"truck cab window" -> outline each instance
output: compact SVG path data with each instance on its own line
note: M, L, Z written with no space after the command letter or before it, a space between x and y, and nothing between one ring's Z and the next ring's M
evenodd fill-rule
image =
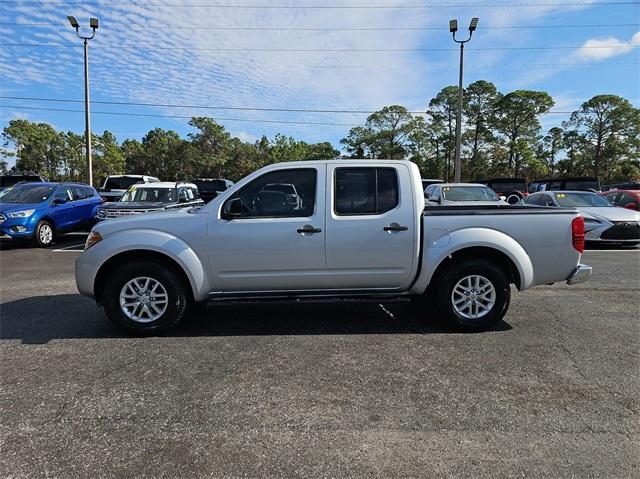
M337 215L365 215L382 214L395 208L398 204L398 182L396 170L392 168L336 168L335 173L334 204L334 210Z
M317 170L312 168L281 170L268 173L259 177L248 184L226 201L223 207L223 215L238 218L281 217L307 217L312 216L315 210L316 194L316 186Z

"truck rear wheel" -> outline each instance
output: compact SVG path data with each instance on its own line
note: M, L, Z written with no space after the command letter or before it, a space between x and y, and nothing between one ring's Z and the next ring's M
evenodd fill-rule
M169 268L162 264L151 261L127 263L114 271L106 281L102 297L106 314L113 324L119 328L138 335L151 335L166 332L176 327L185 316L189 305L189 298L184 286L177 275Z
M510 286L506 275L502 270L491 263L478 259L467 259L453 266L441 279L436 291L437 304L441 315L458 329L467 332L476 332L485 331L492 328L500 321L507 311L510 300Z

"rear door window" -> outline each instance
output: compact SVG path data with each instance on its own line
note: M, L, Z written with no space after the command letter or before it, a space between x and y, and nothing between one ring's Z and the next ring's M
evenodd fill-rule
M395 208L399 202L398 182L396 170L392 168L385 168L356 167L352 168L336 168L335 173L334 202L334 210L337 215L365 215L382 214Z
M636 203L637 203L637 201L634 197L627 193L621 193L616 203L620 206L625 206L629 204Z
M87 198L88 197L85 188L84 188L80 186L74 186L72 187L74 200L83 200Z

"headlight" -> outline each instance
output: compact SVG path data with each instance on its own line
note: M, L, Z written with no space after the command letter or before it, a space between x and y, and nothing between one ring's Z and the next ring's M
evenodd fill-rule
M7 213L7 216L11 218L25 218L31 216L35 210L33 209L29 209L27 210L23 210L12 212Z
M92 246L99 242L103 239L99 232L93 231L91 231L89 234L85 243L85 250L89 249Z

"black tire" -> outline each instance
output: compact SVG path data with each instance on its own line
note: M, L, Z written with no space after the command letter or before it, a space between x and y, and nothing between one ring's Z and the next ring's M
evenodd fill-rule
M34 233L34 242L40 247L48 247L54 242L55 238L55 231L53 226L48 220L42 220L37 223ZM50 234L45 234L47 227Z
M506 194L505 193L506 201L507 203L511 205L515 204L522 200L523 196L520 192L516 191L513 191Z
M169 331L177 326L186 317L190 304L190 296L177 274L168 267L160 263L151 261L141 261L124 265L113 271L106 281L102 296L104 309L108 317L115 326L123 330L136 335L155 335ZM145 322L137 321L127 316L120 305L120 294L126 284L138 277L150 278L160 283L167 293L167 302L165 311L156 319Z
M459 330L465 332L479 332L491 329L503 318L507 311L510 301L510 286L506 274L499 268L493 264L481 259L467 259L455 265L441 277L435 293L439 311L442 317ZM460 281L469 276L481 276L493 286L495 293L495 299L489 311L477 318L470 318L456 311L453 302L453 290Z

